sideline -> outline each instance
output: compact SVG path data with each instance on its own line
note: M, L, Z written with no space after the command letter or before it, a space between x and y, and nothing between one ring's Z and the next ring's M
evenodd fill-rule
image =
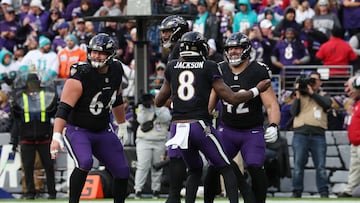
M327 203L331 202L352 203L359 203L360 199L358 198L331 198L327 199L313 198L306 198L290 200L288 198L284 198L284 200L281 200L281 198L274 198L276 199L267 200L266 203L297 203L295 202L304 203ZM143 200L137 200L130 198L125 200L127 201L125 202L138 203L144 203L155 202L159 203L160 202L164 202L165 200L166 199L162 198L155 200L147 198ZM52 202L61 203L65 203L69 202L65 199L59 199L55 200L31 200L31 202L36 203L47 203ZM114 201L111 199L99 199L95 200L81 200L80 203L92 202L103 203L111 203ZM14 200L3 200L1 201L2 203L9 202L15 203L28 202L27 200L16 200L12 199ZM214 203L228 203L228 200L223 199L225 200L215 200ZM203 203L203 199L199 199L195 202L198 203ZM244 201L240 200L239 203L243 202Z

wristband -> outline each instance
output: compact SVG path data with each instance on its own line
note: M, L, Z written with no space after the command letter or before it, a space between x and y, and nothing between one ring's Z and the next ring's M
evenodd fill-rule
M54 140L58 142L59 142L60 148L63 148L64 147L64 143L62 139L62 134L58 132L54 132L52 138L52 140Z
M270 127L270 126L274 127L278 127L278 125L274 123L272 123L268 126Z
M248 91L251 91L253 94L253 98L257 97L259 94L259 90L255 87L253 88L252 88Z

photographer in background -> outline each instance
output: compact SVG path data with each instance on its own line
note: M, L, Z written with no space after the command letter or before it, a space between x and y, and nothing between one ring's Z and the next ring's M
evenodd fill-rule
M169 137L169 133L168 131L171 119L170 110L166 107L154 107L153 94L148 94L142 94L137 113L137 120L140 125L137 130L136 147L137 160L135 178L135 184L134 188L135 192L135 199L140 199L141 197L142 191L147 179L149 171L151 171L151 187L153 194L153 198L155 199L159 198L161 183L162 169L158 170L152 167L152 165L161 161L161 157L165 154L166 148L165 143Z
M292 106L291 113L294 117L293 125L294 133L292 144L294 155L294 166L292 183L293 187L293 197L300 199L304 188L304 169L308 159L310 151L316 171L316 183L318 191L322 198L329 198L328 183L328 179L325 166L326 151L327 147L326 144L325 131L327 128L327 112L331 105L331 99L320 89L322 84L319 72L311 72L308 78L302 77L297 80L295 86L295 96L296 98Z

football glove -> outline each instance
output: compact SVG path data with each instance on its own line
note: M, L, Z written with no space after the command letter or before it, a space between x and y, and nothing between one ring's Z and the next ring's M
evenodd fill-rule
M269 125L266 130L264 136L265 141L268 143L272 143L276 142L276 141L278 138L278 126L275 124L273 123Z
M123 145L124 143L128 138L127 131L127 125L125 121L124 123L122 123L118 124L117 132L117 136L121 142Z

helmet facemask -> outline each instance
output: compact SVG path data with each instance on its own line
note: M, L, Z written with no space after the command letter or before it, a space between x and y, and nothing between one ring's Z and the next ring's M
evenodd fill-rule
M113 58L115 54L113 53L114 54L107 53L110 54L104 61L98 61L91 58L91 49L89 55L88 53L88 57L90 60L91 64L93 68L98 69L102 68L109 64L112 59Z
M99 34L95 36L90 40L88 50L89 50L88 55L88 59L90 62L93 68L98 69L102 68L110 63L115 55L116 46L115 48L115 42L109 35L102 33ZM95 60L91 57L91 53L92 51L96 51L104 53L105 53L109 56L103 61Z
M241 54L242 55L236 54L230 54L228 51L228 47L227 50L225 51L226 57L230 65L234 66L238 66L243 63L243 62L249 58L251 50L251 46L246 46L248 47L241 47L243 50Z
M238 66L240 65L246 60L250 58L251 48L251 43L247 36L243 34L238 32L239 33L234 33L230 35L230 36L225 43L225 54L228 61L230 65L234 66ZM229 53L229 49L232 48L241 48L243 52L239 53Z

